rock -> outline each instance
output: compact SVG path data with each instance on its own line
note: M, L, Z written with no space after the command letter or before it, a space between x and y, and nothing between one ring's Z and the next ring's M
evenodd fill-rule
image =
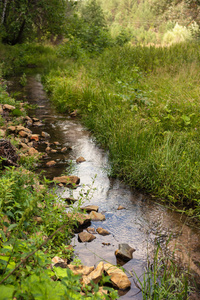
M56 162L53 160L48 162L47 161L46 166L51 167L56 165Z
M110 246L112 244L108 243L102 242L102 245L106 246Z
M48 146L49 147L46 147L45 151L48 152L52 151L50 150L52 149Z
M39 122L34 122L33 125L34 126L40 127L43 126L43 123L42 123L38 121Z
M11 133L15 132L16 126L10 126L7 128L7 132L11 132Z
M16 107L8 104L4 104L3 107L4 110L12 111L12 110L16 109Z
M51 149L51 153L57 153L57 150L53 149Z
M55 140L54 145L59 146L60 144L60 143L56 141Z
M28 151L29 149L29 148L25 143L21 142L20 144L23 150Z
M1 104L0 107L0 114L3 114L3 109Z
M88 205L84 207L79 208L82 210L84 210L88 212L95 211L97 212L99 208L100 207L93 205Z
M121 205L119 205L117 209L118 210L120 210L127 209Z
M31 156L35 155L39 153L35 148L31 147L32 148L29 148L28 152L30 156Z
M24 138L28 136L28 133L22 130L18 132L19 136Z
M83 157L80 157L76 159L76 163L78 164L86 161Z
M80 242L90 242L95 239L97 238L92 234L84 231L78 234L78 238Z
M89 216L92 221L101 221L105 220L105 215L104 215L100 213L98 213L94 211L93 211L91 212L90 212Z
M61 150L62 153L67 151L67 147L63 147Z
M33 219L37 224L39 224L43 223L43 221L41 217L34 216Z
M81 266L77 266L70 264L69 263L68 268L76 275L88 275L94 270L94 266L88 267L89 266L85 266L79 265Z
M26 124L28 126L32 126L33 122L31 121L27 121Z
M5 137L6 132L2 129L0 129L0 137Z
M55 256L52 260L53 263L52 266L57 267L66 268L68 267L67 262L67 260L65 259L63 259L57 256Z
M100 281L104 272L104 263L102 262L100 262L95 270L94 270L87 276L83 276L82 281L83 286L90 284L92 280L96 285Z
M91 227L89 227L85 230L88 230L86 231L92 234L96 234L95 228Z
M17 125L15 128L15 130L17 133L21 131L24 131L30 134L33 132L29 129L21 125Z
M124 244L119 244L118 246L118 250L115 251L115 254L117 258L125 262L127 262L133 258L132 255L132 254L135 250L136 249L132 248L127 244L123 243Z
M57 183L67 184L65 185L70 186L76 185L80 183L80 178L76 176L70 175L72 176L64 176L58 177L54 177L53 180L54 181Z
M24 119L24 121L31 121L32 123L32 119L28 116L25 116Z
M114 287L117 287L118 289L122 289L124 290L130 287L131 285L131 283L127 276L122 270L117 267L112 265L113 264L107 263L105 264L104 265L104 269L109 276L111 277L110 279Z
M46 139L49 138L50 138L50 134L49 134L46 132L42 131L41 136Z
M30 138L30 139L35 141L38 142L39 142L39 135L37 134L32 134Z
M110 234L107 230L100 227L98 227L96 231L99 232L97 233L103 236L109 235Z
M78 226L89 225L91 221L89 216L85 214L79 213L67 213L67 216L74 221L76 221Z
M39 119L34 117L33 119L32 117L33 122L36 122L41 121Z

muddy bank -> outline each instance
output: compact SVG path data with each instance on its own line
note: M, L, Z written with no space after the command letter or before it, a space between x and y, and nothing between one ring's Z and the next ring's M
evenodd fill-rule
M26 87L22 89L18 86L10 82L10 88L15 91L20 89L24 97L31 105L37 105L37 108L29 109L29 115L33 116L43 121L42 127L38 128L31 128L36 135L41 129L50 135L49 141L52 149L57 149L57 152L49 152L47 157L41 164L37 171L44 170L47 177L51 179L69 171L80 178L80 184L77 189L72 191L65 187L58 188L58 196L63 198L71 196L73 193L74 198L79 198L81 194L85 194L90 191L89 195L92 194L92 198L84 203L84 205L93 204L99 206L99 211L103 213L106 217L105 221L92 222L92 227L96 228L102 227L112 233L107 236L96 235L96 239L89 243L79 243L77 234L74 238L72 242L75 248L75 252L81 260L84 265L97 265L102 259L116 265L116 258L114 253L120 243L127 243L137 250L133 254L133 259L123 266L128 271L134 269L139 277L144 271L148 254L150 257L159 240L160 245L166 252L169 256L176 246L176 256L183 264L187 265L190 261L190 267L197 275L197 280L200 276L200 230L186 225L186 218L167 209L160 205L156 204L146 195L132 190L118 180L110 179L107 175L107 169L109 169L109 164L106 152L100 148L96 146L95 142L88 131L77 120L66 115L61 115L56 112L49 101L40 81L40 75L27 77L28 81ZM132 299L141 300L142 296L131 278L131 289L120 299ZM81 156L85 157L85 162L76 165L76 159ZM57 163L51 167L47 167L46 162L53 160ZM46 146L42 144L37 146L39 151L44 151ZM64 146L67 150L63 153L60 151ZM126 209L118 210L119 205L121 205ZM54 144L58 141L58 147ZM166 245L170 237L170 242Z

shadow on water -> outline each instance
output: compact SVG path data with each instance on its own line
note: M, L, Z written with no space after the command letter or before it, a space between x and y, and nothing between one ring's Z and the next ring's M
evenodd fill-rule
M90 204L99 206L99 211L105 214L106 220L102 222L93 222L92 227L96 228L100 226L108 230L111 234L107 236L96 235L96 239L90 243L79 243L76 235L72 241L75 248L75 252L85 265L97 265L100 260L104 260L116 265L115 251L118 247L118 243L127 243L137 250L133 254L133 259L124 265L125 270L130 271L134 269L138 276L142 275L146 266L147 256L150 256L158 240L163 248L170 236L171 238L167 248L169 252L177 248L176 255L177 259L181 259L182 265L190 263L190 267L200 279L200 231L187 225L184 217L177 213L173 212L162 206L155 203L146 195L131 189L116 179L110 179L107 175L106 171L109 167L108 158L106 152L97 146L89 132L76 120L66 115L62 115L56 112L49 101L41 83L39 75L26 77L28 80L25 88L21 89L23 95L28 102L33 105L37 104L37 108L28 112L44 122L43 128L33 129L35 133L44 131L50 134L50 143L56 142L60 143L57 147L58 152L49 154L47 161L53 159L57 161L57 166L50 168L46 168L44 163L40 169L45 170L45 175L50 178L60 175L67 170L71 162L73 162L73 175L78 175L81 180L81 185L73 192L74 198L78 197L80 192L85 194L89 189L93 194ZM127 299L142 300L142 295L130 277L132 283L131 288L126 294L122 295L121 299ZM62 197L67 197L72 193L68 189L63 187L58 189L58 194ZM17 81L13 80L10 83L10 89L15 91L20 89L17 85ZM87 160L83 163L77 165L75 161L78 156L82 156ZM62 147L72 148L64 153L59 152ZM117 211L118 205L122 205L125 209ZM86 200L85 205L90 203Z

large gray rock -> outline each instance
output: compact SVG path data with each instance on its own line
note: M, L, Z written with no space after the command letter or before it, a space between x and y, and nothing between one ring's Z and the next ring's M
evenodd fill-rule
M132 253L136 250L128 245L128 244L123 243L118 245L118 249L115 252L116 257L121 260L125 262L127 262L133 258L132 255Z

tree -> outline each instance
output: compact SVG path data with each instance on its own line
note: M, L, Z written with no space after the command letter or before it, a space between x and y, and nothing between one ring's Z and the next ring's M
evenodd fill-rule
M22 42L26 38L37 34L41 35L47 33L56 35L61 33L65 19L66 7L68 0L13 0L2 0L0 6L1 25L2 39L3 42L13 45Z

